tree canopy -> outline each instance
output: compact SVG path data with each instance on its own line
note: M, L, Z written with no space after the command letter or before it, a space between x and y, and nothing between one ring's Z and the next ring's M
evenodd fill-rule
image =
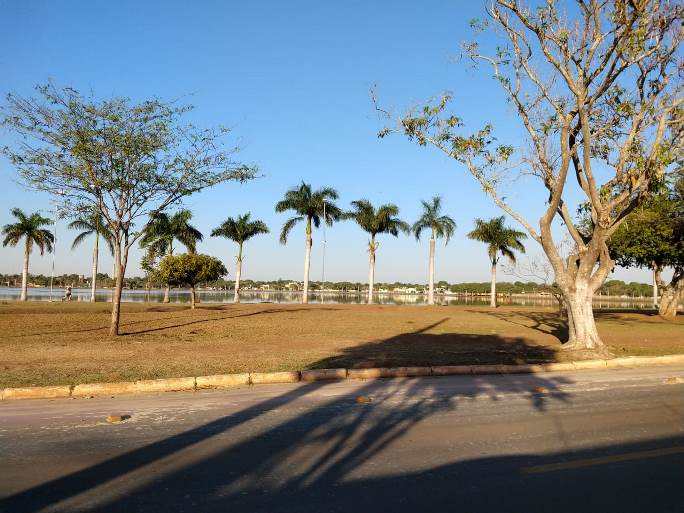
M270 233L267 226L262 220L251 220L251 213L249 212L235 218L229 217L218 227L211 232L211 237L223 237L233 241L239 244L243 243L256 235Z
M292 188L286 192L284 198L275 205L275 212L281 213L290 210L294 211L297 215L284 222L280 236L280 242L285 244L292 228L301 221L307 221L307 231L311 222L316 229L320 226L322 218L328 226L341 219L343 212L334 202L339 197L338 193L334 188L326 187L313 191L310 184L302 182L300 186Z
M400 232L409 233L411 226L399 218L399 207L393 204L385 204L375 208L369 200L365 199L351 201L352 209L346 215L347 218L352 219L365 231L373 237L378 234L383 233L387 233L397 237Z
M11 213L18 221L14 223L7 224L2 228L3 240L3 246L16 246L23 238L25 241L27 252L30 253L34 244L39 248L41 256L45 251L50 252L53 250L54 238L53 234L48 230L42 227L53 224L52 220L44 217L38 213L27 214L19 208L12 208Z
M678 175L664 191L656 195L634 211L630 215L610 239L608 244L611 254L618 264L625 267L684 267L684 170L680 170Z
M420 240L421 232L426 229L431 230L431 238L445 238L445 243L448 243L456 228L456 223L452 218L446 215L440 215L442 210L442 197L436 196L429 202L422 200L421 202L423 209L421 217L415 222L411 228L417 240Z
M501 216L487 221L478 218L474 220L475 228L467 234L468 238L485 243L487 246L489 258L494 266L498 261L498 252L513 262L516 260L514 250L525 253L525 248L521 241L527 237L526 233L505 226L505 217Z

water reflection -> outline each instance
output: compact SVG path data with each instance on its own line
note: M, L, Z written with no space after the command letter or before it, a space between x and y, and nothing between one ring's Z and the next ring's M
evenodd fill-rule
M245 303L274 303L279 304L300 303L302 293L281 291L243 291L240 300ZM344 304L363 304L368 301L364 293L315 292L310 295L309 303ZM595 298L594 307L598 309L614 308L637 309L653 309L649 299L629 298ZM525 306L557 306L556 300L548 296L534 296L516 295L499 297L498 303ZM125 289L122 293L122 302L162 302L164 295L163 289ZM422 305L427 303L427 297L420 294L379 294L374 297L377 304L407 304ZM475 296L436 296L437 304L446 305L489 304L489 295ZM200 290L198 294L201 302L208 303L233 303L233 292L229 290ZM49 288L28 288L28 299L35 301L59 301L64 295L63 289L53 289L52 294ZM190 290L172 289L170 293L170 302L175 303L190 303ZM20 288L4 288L0 289L0 300L18 300L20 296ZM90 301L90 289L76 287L72 292L72 301ZM97 301L111 301L112 289L99 289L96 294Z

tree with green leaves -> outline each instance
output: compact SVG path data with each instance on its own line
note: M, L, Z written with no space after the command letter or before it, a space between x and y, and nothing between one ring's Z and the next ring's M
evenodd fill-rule
M147 249L151 258L155 257L160 258L167 255L173 255L174 249L174 240L180 242L190 254L196 253L196 244L204 239L201 232L191 224L192 214L190 210L184 209L170 215L164 212L157 213L152 216L139 243L141 247ZM170 286L166 284L163 303L169 303Z
M437 238L444 238L447 245L456 228L456 223L452 218L446 215L441 215L442 207L442 199L439 195L432 198L431 202L421 201L423 209L421 217L413 224L412 229L417 241L420 241L420 235L423 230L430 230L431 236L429 243L429 277L428 304L433 306L434 302L435 243Z
M568 314L568 339L563 349L607 353L596 327L591 300L615 265L606 244L629 214L645 200L684 155L684 100L683 63L680 50L684 34L681 22L684 12L683 3L671 0L557 1L493 0L487 10L488 20L474 20L475 40L463 44L463 52L474 66L485 65L519 118L523 138L516 132L511 139L518 147L497 139L495 127L486 122L474 129L464 129L465 121L450 109L451 97L448 93L397 116L383 108L377 110L394 121L378 134L382 137L396 131L421 146L432 146L464 167L498 206L523 226L530 237L541 245L554 270L554 280L563 294ZM543 190L530 186L524 197L524 205L514 205L515 195L507 194L504 187L519 176L538 183ZM588 203L593 224L589 233L582 233L574 216L580 203ZM565 259L556 250L560 229L572 237L576 249ZM533 222L520 213L519 206L539 208L542 216ZM486 30L502 40L480 45L476 37Z
M38 212L28 215L18 208L13 208L10 213L16 218L17 222L10 224L6 224L3 228L2 233L4 237L3 242L3 246L17 246L22 239L24 239L24 254L22 274L22 286L20 300L25 302L27 299L28 273L29 269L29 260L34 244L40 249L40 254L43 255L45 251L52 252L54 241L54 237L52 233L43 227L53 224L52 220L41 216Z
M678 307L684 300L684 170L680 167L674 180L661 192L633 211L622 225L612 236L608 243L610 252L617 264L626 267L636 267L649 268L654 272L655 284L661 295L658 304L659 315L667 319L675 318ZM664 282L663 271L667 268L672 269L673 274L670 282Z
M160 262L155 276L162 282L178 286L187 285L191 287L191 308L195 310L196 300L196 287L198 283L215 281L228 273L223 264L217 258L201 254L182 254L177 256L167 255Z
M322 220L329 226L343 217L343 213L333 202L338 199L338 192L329 186L313 191L310 184L302 182L300 186L294 187L287 191L283 199L276 204L275 211L281 213L289 210L294 211L296 215L287 220L281 229L280 242L286 245L288 236L293 227L300 222L305 222L306 230L306 239L304 269L304 279L302 303L308 303L310 261L312 245L312 231L314 227L319 228Z
M143 235L156 214L180 203L191 194L224 182L249 180L255 176L255 168L233 160L237 149L233 147L225 148L223 141L229 130L222 128L201 129L183 120L192 107L175 102L165 103L157 99L134 102L127 98L117 97L99 100L90 95L86 96L71 88L59 88L51 83L37 88L37 97L9 94L2 118L2 124L19 136L18 140L4 149L4 153L16 168L20 177L29 188L54 194L61 193L76 216L97 210L106 221L114 242L116 281L112 302L110 336L117 336L119 327L121 294L130 250Z
M68 226L69 229L80 230L80 232L75 238L72 244L72 250L76 248L88 237L94 236L94 241L92 263L91 294L90 302L96 302L97 277L99 254L99 241L101 237L107 244L111 255L114 256L114 243L110 233L107 229L107 223L99 212L93 212L89 215L80 217L71 222Z
M496 276L497 264L499 260L499 254L506 257L513 263L516 261L514 250L525 254L525 248L521 241L527 237L526 233L505 226L505 217L501 216L487 221L478 218L474 220L475 228L467 235L470 239L485 243L491 264L490 307L497 308L496 293Z
M376 255L379 244L376 240L376 235L386 233L398 237L400 232L406 233L410 233L410 225L398 218L399 212L399 208L393 204L388 204L382 205L376 209L369 200L365 199L355 201L351 202L352 210L345 215L346 218L352 219L366 232L371 236L368 242L369 262L369 275L368 282L369 286L368 297L368 303L373 304L373 295Z
M238 254L236 258L236 273L234 291L234 303L240 303L240 298L239 294L240 288L240 282L243 258L243 246L246 241L257 235L270 233L267 226L262 220L250 220L251 216L250 212L235 218L230 217L224 221L221 225L213 230L211 234L212 237L223 237L233 241L238 244Z

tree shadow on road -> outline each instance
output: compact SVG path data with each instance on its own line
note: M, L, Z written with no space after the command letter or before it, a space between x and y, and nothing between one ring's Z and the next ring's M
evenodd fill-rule
M551 404L571 402L571 395L561 389L563 385L572 383L571 379L549 375L521 375L493 376L483 375L458 378L415 378L349 382L345 385L322 381L293 385L290 390L243 409L103 461L90 467L42 484L1 501L0 510L32 512L60 503L56 511L167 511L194 510L186 499L193 496L203 498L196 511L269 511L283 500L296 501L282 511L313 511L307 502L312 497L322 498L347 483L359 468L372 462L390 448L402 443L416 427L435 415L457 415L463 401L490 400L493 407L513 396L523 399L532 413L544 415ZM550 349L526 348L524 340L510 341L487 335L480 343L490 350L506 345L505 361L528 352ZM400 351L417 343L415 336L423 336L429 326L411 333L370 344L376 351ZM458 338L459 345L473 343L475 338ZM358 346L346 350L346 357L353 359ZM113 436L134 428L132 424L122 426ZM446 334L443 347L451 347L455 342ZM274 413L289 407L293 414L280 416ZM326 359L313 366L319 368L334 362ZM358 396L369 398L369 404L358 404ZM441 347L439 334L429 344Z

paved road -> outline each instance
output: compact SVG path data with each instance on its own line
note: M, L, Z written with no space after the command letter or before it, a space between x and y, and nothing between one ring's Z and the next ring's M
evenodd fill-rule
M0 511L29 513L34 511L163 512L403 512L479 511L504 512L684 512L684 384L666 384L667 378L684 376L684 366L644 369L540 375L486 376L260 386L235 390L108 398L0 403ZM116 426L103 421L108 413L132 416ZM358 404L358 396L370 397L370 403Z

